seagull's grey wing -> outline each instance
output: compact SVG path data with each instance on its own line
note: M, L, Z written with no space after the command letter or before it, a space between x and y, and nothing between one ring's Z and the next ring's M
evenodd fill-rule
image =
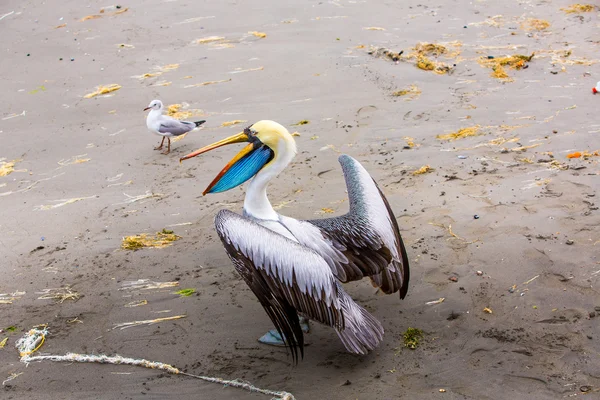
M330 254L338 254L330 257L333 262L332 272L343 282L357 280L366 276L370 277L374 285L387 294L398 292L403 299L408 291L409 275L409 263L405 247L401 237L396 219L387 200L376 183L360 163L350 156L342 155L339 159L346 181L350 205L348 214L338 217L306 221L320 229L323 239L329 243L329 249L324 250ZM342 253L346 260L338 255Z
M181 121L169 118L163 116L159 121L160 124L158 130L160 133L173 135L174 136L179 136L188 132L195 128L195 124L192 122Z
M294 360L298 359L297 348L303 356L303 335L299 322L298 313L342 331L346 328L342 309L348 309L346 295L340 287L330 268L323 258L314 251L264 227L247 218L227 210L220 210L215 219L216 229L236 269L254 293L291 350Z

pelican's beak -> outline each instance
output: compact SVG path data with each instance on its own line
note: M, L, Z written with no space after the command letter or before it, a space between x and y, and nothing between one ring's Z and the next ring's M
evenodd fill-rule
M152 108L150 107L146 107L146 109L145 107L143 111L146 111Z
M272 150L257 139L255 139L245 147L229 162L203 192L202 194L224 192L242 184L253 176L271 160L274 154ZM229 144L245 142L251 142L249 135L243 132L204 147L181 158L180 162L212 150Z

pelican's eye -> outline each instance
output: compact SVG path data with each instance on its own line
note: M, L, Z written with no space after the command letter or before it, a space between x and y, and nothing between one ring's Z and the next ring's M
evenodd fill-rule
M244 129L244 133L249 137L255 136L256 135L256 131L252 130L250 126Z

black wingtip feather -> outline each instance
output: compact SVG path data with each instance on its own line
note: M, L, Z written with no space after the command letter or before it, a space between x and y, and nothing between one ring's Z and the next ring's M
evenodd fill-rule
M205 123L206 121L204 120L200 120L202 121L195 121L194 123L196 127L197 127Z

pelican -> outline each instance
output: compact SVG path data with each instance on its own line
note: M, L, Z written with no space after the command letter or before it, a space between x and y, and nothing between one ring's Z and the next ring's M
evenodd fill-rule
M152 110L148 113L146 121L148 129L155 134L162 136L162 140L159 146L153 149L156 150L162 150L165 138L168 140L168 149L161 154L168 154L170 151L171 138L183 135L195 129L207 121L203 120L197 121L195 122L181 121L167 115L163 115L164 106L160 100L153 100L143 111Z
M407 295L409 279L409 265L407 255L394 214L381 190L362 165L350 156L344 155L339 157L346 181L350 207L347 214L337 217L304 221L281 215L274 210L267 196L267 184L287 167L297 153L295 141L286 128L273 121L263 120L256 123L237 134L202 148L183 157L180 162L225 145L244 142L248 143L222 170L202 194L224 192L240 185L252 178L246 192L242 215L226 210L219 211L215 218L216 230L235 268L256 296L275 326L261 341L289 347L294 362L298 362L298 349L304 357L304 334L307 319L314 320L334 328L346 349L351 353L364 354L373 349L382 341L384 330L380 322L347 294L341 284L369 277L373 285L386 294L399 293L401 300Z

